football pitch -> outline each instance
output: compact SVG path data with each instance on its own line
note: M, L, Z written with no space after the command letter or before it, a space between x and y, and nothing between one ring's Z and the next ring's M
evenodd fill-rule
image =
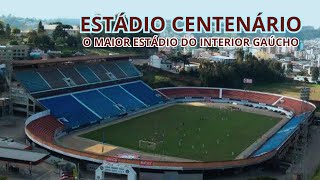
M113 145L136 150L151 153L170 156L203 161L217 161L232 160L280 121L280 118L271 117L257 114L227 109L221 109L203 106L195 106L184 104L175 105L156 111L122 122L101 128L81 135L82 137Z

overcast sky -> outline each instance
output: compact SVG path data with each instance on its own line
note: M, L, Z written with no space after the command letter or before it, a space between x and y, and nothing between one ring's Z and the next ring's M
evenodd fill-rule
M79 18L83 16L93 15L98 13L102 15L109 16L121 12L126 12L127 15L141 16L161 16L168 19L177 16L250 16L255 17L258 12L263 12L263 16L297 16L301 18L303 25L312 25L320 28L320 0L233 0L161 0L157 1L151 0L49 0L2 0L0 8L0 15L2 14L6 15L11 14L18 17L25 17L46 19L57 18Z

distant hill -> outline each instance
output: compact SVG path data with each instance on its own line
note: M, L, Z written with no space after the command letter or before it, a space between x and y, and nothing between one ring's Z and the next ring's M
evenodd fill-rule
M20 29L23 30L28 30L37 28L37 26L40 20L44 23L49 23L47 24L54 22L61 22L64 24L75 25L79 25L79 19L64 18L52 19L45 19L27 18L17 17L10 15L4 16L6 15L2 15L1 17L0 15L0 21L2 21L6 24L10 24L12 26L10 27L15 27Z

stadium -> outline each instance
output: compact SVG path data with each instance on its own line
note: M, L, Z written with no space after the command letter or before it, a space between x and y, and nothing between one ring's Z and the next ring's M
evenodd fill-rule
M292 149L305 134L305 130L312 123L315 107L312 103L282 95L236 89L200 87L170 87L154 89L141 80L142 74L131 62L131 56L97 56L57 59L50 60L18 61L13 63L14 75L13 86L20 95L33 100L27 108L33 107L34 113L29 114L25 124L25 132L31 144L46 149L51 153L65 158L75 160L88 169L92 169L96 174L96 179L103 179L106 173L111 173L127 175L129 179L159 179L167 173L171 173L171 177L179 177L183 179L193 176L200 178L212 173L232 173L255 167L266 165L280 166L279 160L285 159L286 153Z

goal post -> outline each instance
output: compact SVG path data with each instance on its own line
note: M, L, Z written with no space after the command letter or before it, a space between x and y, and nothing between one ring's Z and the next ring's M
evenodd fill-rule
M149 150L155 150L156 148L156 143L154 142L142 140L139 140L139 147L140 149Z

